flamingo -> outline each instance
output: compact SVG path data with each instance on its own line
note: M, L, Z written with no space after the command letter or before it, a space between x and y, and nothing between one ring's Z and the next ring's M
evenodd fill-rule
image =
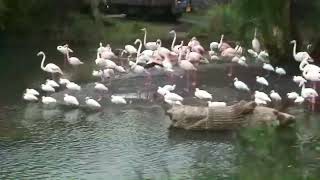
M70 82L66 84L66 88L70 90L79 91L81 90L81 87L77 84L73 82Z
M237 79L239 78L234 78L234 85L236 89L245 91L250 92L250 90L247 85L243 82L239 80Z
M170 92L175 90L176 86L175 84L173 85L166 85L162 88L165 89L168 91L170 91Z
M196 97L200 99L210 99L211 101L212 97L212 94L211 94L204 90L202 90L198 88L197 87L194 94L195 96Z
M188 44L188 46L192 48L194 46L200 45L200 43L197 39L196 37L192 37Z
M41 84L41 89L46 92L55 92L55 89L51 86L48 84Z
M137 54L138 51L134 46L130 45L125 45L125 49L127 53L128 51L129 55L129 58L133 56L131 55Z
M159 94L163 96L166 96L164 95L168 93L171 92L163 87L158 87L157 92Z
M305 83L307 82L307 80L301 76L293 76L293 81L298 84Z
M24 93L23 95L23 99L27 101L34 102L34 101L38 101L38 98L33 94L28 93Z
M141 53L142 45L142 41L139 39L135 39L137 40L133 43L135 44L139 43L139 47L137 51L137 57L136 62L140 64L140 63L145 64L146 64L150 61L152 56L153 56L154 52L155 51L150 50L146 50Z
M228 105L224 102L212 102L208 101L208 107L214 108L221 107L225 107Z
M26 94L31 94L35 96L39 96L40 94L37 90L33 89L26 88L28 89L26 89Z
M318 96L318 94L316 90L312 88L305 88L305 83L301 82L303 83L300 83L300 87L302 87L301 92L301 96L304 98L313 98Z
M308 59L306 60L310 62L314 62L314 61L311 57L307 52L298 52L298 53L296 52L297 42L296 40L292 40L290 43L294 45L293 48L293 55L294 59L298 62L300 62L305 59Z
M63 46L57 46L57 50L63 54L64 56L64 65L66 65L67 59L67 53L73 53L73 50L69 48L65 45Z
M41 66L40 64L40 66L43 71L47 72L52 74L52 78L54 74L57 73L63 75L63 73L61 69L56 65L52 63L48 63L46 66L44 66L44 62L46 58L46 56L44 52L40 51L37 55L38 56L42 56Z
M264 77L256 76L256 82L260 84L265 86L269 86L269 83L268 82Z
M227 49L232 47L228 44L223 42L224 38L224 34L222 34L221 37L218 47L219 51L222 52Z
M294 101L294 103L298 104L302 104L305 100L306 99L301 96L298 96Z
M211 42L210 45L210 50L213 51L217 49L218 49L219 45L219 43L217 42Z
M178 54L179 52L179 47L182 45L175 45L176 40L177 36L175 30L170 31L169 33L174 35L174 36L171 46L171 51L172 51Z
M276 92L273 90L271 90L270 95L271 99L277 101L281 101L282 99L280 95Z
M287 98L291 100L296 100L299 96L299 94L295 92L289 92L291 93L287 93Z
M257 28L255 28L254 37L252 41L252 47L255 52L259 53L260 51L260 43L258 39L257 38Z
M79 106L79 103L76 97L66 94L64 94L64 103L65 101L66 105L75 106Z
M248 49L247 51L253 58L257 58L258 57L258 53L251 49Z
M42 103L46 105L53 104L57 103L57 100L51 97L42 96Z
M101 105L95 100L89 97L86 97L85 100L86 105L90 108L93 109L100 109L101 107Z
M127 104L126 100L124 100L126 99L120 96L112 95L111 96L111 102L115 104Z
M69 80L64 78L60 78L59 81L60 86L61 85L65 85L70 82Z
M178 59L178 64L180 68L187 72L187 83L189 83L189 72L196 71L198 70L195 67L190 61L186 60L181 60L182 58L182 52L180 51ZM189 86L189 84L186 85Z
M158 43L156 42L146 42L147 34L147 30L146 28L142 28L144 29L140 29L144 32L144 45L146 49L154 51L158 48Z
M267 105L267 101L257 98L254 99L254 100L257 105Z
M268 102L271 102L271 100L267 94L263 92L257 91L256 90L254 95L255 99L257 99Z
M171 105L182 105L181 101L175 101L168 99L164 99L165 102Z
M286 75L286 71L282 68L278 67L276 67L275 70L276 73L280 76Z
M165 94L164 99L170 100L173 101L181 101L179 102L183 101L183 97L182 97L179 95L175 93L169 92Z
M270 64L266 63L263 64L263 69L269 72L274 71L275 71L274 67Z
M67 59L70 65L74 66L78 66L84 64L83 62L78 59L80 58L74 57L69 57L69 51L67 51ZM66 45L66 48L68 48L68 45Z
M96 82L95 83L94 89L101 91L103 91L107 92L109 89L103 84Z
M50 85L51 87L56 88L60 87L60 85L53 80L47 79L46 82L46 84Z

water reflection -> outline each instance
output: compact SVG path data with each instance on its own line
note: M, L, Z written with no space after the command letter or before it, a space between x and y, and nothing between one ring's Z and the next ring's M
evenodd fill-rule
M102 103L104 108L99 112L88 111L83 108L77 109L70 109L59 105L50 109L39 104L20 104L21 95L17 96L24 87L36 87L45 77L41 72L33 71L34 73L25 75L29 78L24 78L23 87L15 83L15 91L8 93L18 97L11 99L18 108L9 116L5 115L5 120L0 120L1 138L9 141L0 141L0 179L49 179L53 177L57 179L191 179L315 179L320 176L319 150L316 150L319 142L319 114L308 113L300 108L288 110L298 116L297 127L293 127L286 130L276 130L272 129L240 132L224 132L220 133L198 132L190 132L173 129L168 129L170 122L158 102L147 102L146 93L137 94L136 92L143 87L143 77L134 77L113 82L111 92L118 93L132 99L132 103L125 106L116 106L111 104L107 96ZM213 92L215 100L232 102L241 99L251 98L248 95L238 94L232 88L232 79L225 76L226 68L221 65L209 65L198 71L197 82L201 87ZM255 82L255 76L261 73L253 69L249 71L235 68L234 71L240 79L247 79L248 84L252 87ZM188 86L185 78L180 78L178 73L176 80L178 93L188 97L192 96L192 87L188 92L184 91ZM276 82L286 87L279 92L282 96L289 90L296 90L287 77ZM91 84L83 88L83 94L75 94L81 98L87 95L96 95L90 90ZM166 81L166 77L162 75L158 78L154 78L154 86L163 85ZM301 133L301 138L296 137L296 132ZM61 102L62 96L55 94ZM87 79L80 81L85 84ZM87 50L83 50L87 57ZM54 57L55 53L49 53Z

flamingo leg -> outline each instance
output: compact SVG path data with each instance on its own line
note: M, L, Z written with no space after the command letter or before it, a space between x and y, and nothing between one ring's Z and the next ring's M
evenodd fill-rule
M189 83L190 79L190 75L189 71L184 72L186 73L186 91L189 92L190 92L190 81Z
M64 55L64 67L66 67L67 63L67 57L68 56Z
M196 71L192 71L191 74L192 72L192 84L191 84L193 88L195 88L197 84L197 75Z
M316 99L317 98L313 97L311 99L311 109L313 113L315 111L315 107ZM311 82L312 84L312 88L316 90L316 82Z
M233 64L231 64L229 70L228 75L230 78L233 74Z

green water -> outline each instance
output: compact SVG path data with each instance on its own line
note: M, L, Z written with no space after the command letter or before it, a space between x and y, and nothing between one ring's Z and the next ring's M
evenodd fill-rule
M0 115L0 179L126 179L130 180L143 179L237 179L253 180L260 179L272 180L320 179L320 143L319 138L320 123L319 113L310 113L305 107L293 107L288 110L298 116L296 125L285 129L270 128L266 129L244 130L237 132L212 133L208 132L191 132L168 129L171 121L165 114L160 102L139 102L124 106L115 106L103 101L104 108L99 112L91 112L84 109L65 109L64 107L46 108L39 104L28 104L22 101L23 90L28 87L37 88L46 78L46 74L39 69L40 60L35 54L40 50L46 51L49 59L63 67L63 57L55 50L56 44L52 44L34 47L29 47L28 42L18 46L2 48L2 65ZM226 77L226 67L222 66L218 68L214 64L198 72L198 86L212 92L215 99L230 102L241 99L231 87L232 80ZM82 57L86 63L74 78L84 86L93 79L89 78L95 56L95 47L74 47L77 56ZM115 93L127 94L136 92L140 87L141 79L137 78L115 81L111 90ZM240 78L245 79L253 86L254 77L262 72L252 70L240 69L235 71ZM298 89L288 82L290 77L284 77L276 86L282 95L289 90ZM186 86L184 80L177 77L175 81L178 85L178 93ZM163 85L166 77L156 78L154 82L158 85ZM69 74L74 71L69 68ZM192 96L187 93L183 96Z

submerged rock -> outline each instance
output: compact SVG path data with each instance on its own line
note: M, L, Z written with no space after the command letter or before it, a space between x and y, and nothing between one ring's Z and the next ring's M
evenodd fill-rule
M220 107L212 108L206 107L184 106L174 106L166 112L172 121L171 126L176 128L180 128L188 130L233 130L242 127L256 127L262 125L273 125L286 126L294 122L295 118L294 116L284 113L278 111L274 109L266 107L261 107L256 105L255 102L250 102L242 101L234 105L226 107Z

